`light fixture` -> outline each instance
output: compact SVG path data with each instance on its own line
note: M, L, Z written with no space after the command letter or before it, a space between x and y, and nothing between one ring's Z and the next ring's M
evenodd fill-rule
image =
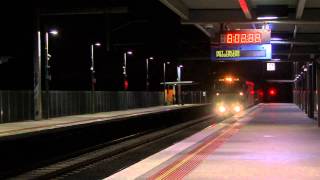
M226 108L224 106L220 106L219 108L219 112L222 113L226 112Z
M99 47L100 45L101 47L101 43L97 42L96 41L95 46Z
M276 16L263 16L261 17L257 17L257 20L274 20L280 18Z
M239 106L235 106L234 109L235 112L240 112L241 111L241 107Z
M232 80L232 77L227 77L224 79L228 82L232 82L233 78Z
M264 26L263 24L261 28L263 29L270 30L271 28L272 27L268 24L264 24Z
M283 38L275 37L274 37L270 39L272 40L270 41L278 41L285 40Z
M155 59L153 57L149 57L150 61L151 60Z
M289 12L289 10L288 5L257 5L255 9L257 20L270 20L283 19L288 18Z
M276 67L275 63L267 63L267 71L275 71L276 69Z
M50 30L50 32L49 33L55 36L56 35L58 35L58 31L56 30Z
M132 55L134 53L131 51L127 51L128 56L129 55Z

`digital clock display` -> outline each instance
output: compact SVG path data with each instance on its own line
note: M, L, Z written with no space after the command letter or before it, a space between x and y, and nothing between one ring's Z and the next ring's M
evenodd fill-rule
M262 42L261 37L261 33L227 33L226 36L226 40L227 44L260 44Z
M271 33L271 31L270 30L260 29L246 29L248 30L231 31L221 34L220 41L221 44L226 44L231 45L236 44L234 45L249 44L266 44L270 43Z

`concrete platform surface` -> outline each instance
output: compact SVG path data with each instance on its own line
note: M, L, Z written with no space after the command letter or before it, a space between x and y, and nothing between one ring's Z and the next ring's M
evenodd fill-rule
M122 118L138 116L167 111L188 107L199 106L199 104L186 104L184 105L158 106L145 108L141 108L125 110L106 112L97 113L93 114L77 115L61 117L46 119L47 120L31 121L27 121L10 123L0 124L0 139L5 137L24 134L37 132L44 131L52 129L63 128L76 125L87 124L102 121L106 121L111 120L117 118Z
M320 179L320 130L316 125L315 121L310 119L293 104L262 104L234 116L219 124L213 125L190 137L119 172L105 179L192 179L196 180L211 179L297 179Z

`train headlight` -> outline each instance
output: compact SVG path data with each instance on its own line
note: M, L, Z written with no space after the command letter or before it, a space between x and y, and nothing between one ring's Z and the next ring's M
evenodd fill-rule
M241 107L238 105L234 107L234 111L236 112L240 112L241 111Z
M223 106L221 104L218 108L219 112L221 113L225 113L226 112L226 108Z

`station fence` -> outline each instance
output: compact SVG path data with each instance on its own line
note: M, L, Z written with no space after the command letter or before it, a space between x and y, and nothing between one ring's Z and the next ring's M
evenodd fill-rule
M49 93L43 92L42 97L43 104L42 109L43 118L50 118L64 116L85 114L130 109L164 105L164 96L163 92L148 92L144 91L134 92L130 91L118 92L94 91L96 92L86 91L49 91ZM0 91L0 123L4 123L22 121L34 119L33 95L33 91ZM184 104L190 103L194 104L201 103L206 103L201 91L193 91L191 92L183 92L183 96L182 99Z

